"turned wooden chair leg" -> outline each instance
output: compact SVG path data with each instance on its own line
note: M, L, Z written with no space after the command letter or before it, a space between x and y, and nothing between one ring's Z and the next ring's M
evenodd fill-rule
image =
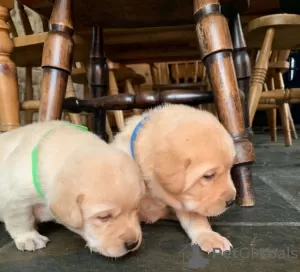
M289 119L290 125L292 136L292 138L296 140L297 138L298 140L298 137L294 122L291 112L290 107L288 108L289 114Z
M54 4L50 20L50 30L48 34L44 45L42 61L43 75L41 93L41 101L39 109L39 121L43 121L61 119L63 101L65 97L66 89L69 76L72 68L73 42L72 35L73 37L73 27L71 17L71 0L56 0Z
M112 70L109 70L109 86L108 91L109 95L113 95L118 94L118 88L114 73ZM113 111L118 130L120 131L124 128L125 124L124 118L123 111ZM106 113L106 123L105 123L108 142L109 143L111 143L113 140L113 134L109 120Z
M89 131L94 132L94 123L93 116L91 114L87 114L86 119L86 127L87 127Z
M233 43L233 58L238 84L239 89L244 93L244 99L242 104L243 110L244 120L247 133L250 139L253 135L253 132L250 126L249 119L248 100L250 84L251 70L251 64L249 56L246 49L246 44L242 28L239 14L238 13L231 17L229 22L230 26L231 35Z
M282 128L284 135L285 146L291 146L292 144L292 138L290 124L290 120L289 116L290 112L289 109L289 105L288 103L284 103L279 105L279 109L282 126ZM284 93L285 89L282 73L280 72L276 72L275 75L274 80L275 78L275 88L278 88L283 90Z
M10 58L10 56L14 48L13 43L9 35L9 26L7 22L9 19L9 11L7 7L0 6L0 44L1 42L0 51L0 131L4 132L11 130L20 126L20 114L19 97L17 79L17 74L15 65Z
M277 142L277 108L275 108L267 110L268 126L269 126L271 141ZM274 79L272 75L268 76L266 82L268 83L264 83L264 91L275 90Z
M92 92L92 96L95 98L107 95L108 91L109 77L109 71L108 67L104 53L103 44L103 31L98 26L94 26L93 29L92 45L90 55L90 61L88 71L88 81ZM108 136L106 132L106 111L102 109L96 109L94 113L94 132L105 141L108 141Z
M253 206L255 202L254 193L252 183L252 174L251 165L255 158L253 146L246 134L242 108L232 56L232 44L228 25L225 17L221 14L219 2L215 0L194 0L194 17L197 24L196 29L200 50L201 58L205 64L214 96L220 120L224 126L234 139L237 153L235 165L232 170L232 177L237 189L237 203L243 206Z
M298 139L298 137L294 122L291 112L290 108L290 104L287 104L287 111L289 126L291 131L291 135L292 139ZM290 54L290 50L283 50L279 52L278 56L278 60L287 60ZM279 81L281 88L285 89L284 81L283 79L283 75L281 71L279 74Z
M290 146L292 145L292 141L290 125L288 115L288 104L286 103L282 103L284 104L279 105L279 109L280 115L281 120L282 128L284 135L285 146Z
M106 132L108 136L108 143L111 143L113 140L113 134L109 121L107 115L106 118Z
M128 78L125 82L125 92L131 94L133 94L134 96L135 92L135 91L132 85L132 83ZM141 115L142 113L143 112L139 109L133 109L134 114L137 115Z
M24 101L33 100L33 92L34 94L32 79L32 68L30 67L26 67L25 74L25 84L24 97ZM28 110L24 112L24 122L25 124L29 124L32 123L33 119L33 115L34 111L30 110Z
M108 90L109 95L116 95L120 92L119 91L116 80L113 70L110 70L109 73L109 92ZM118 130L121 131L125 126L124 116L123 111L118 110L114 110L113 112Z
M252 75L249 94L249 98L248 102L249 108L250 123L251 127L257 109L263 88L263 85L265 81L268 68L268 64L272 45L274 37L275 30L273 28L269 28L266 32L265 38L261 49L259 55L258 59L254 66L254 69Z
M277 109L275 108L276 109L271 109L267 110L267 114L268 122L270 133L271 141L277 142Z

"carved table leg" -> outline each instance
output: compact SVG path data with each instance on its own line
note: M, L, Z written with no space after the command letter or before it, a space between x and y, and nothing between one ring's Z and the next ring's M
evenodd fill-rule
M244 36L242 28L239 14L235 14L234 16L230 18L230 28L234 51L233 52L233 58L238 84L239 89L244 93L244 98L242 106L243 108L244 119L246 130L247 135L248 133L249 138L253 136L253 132L250 126L249 118L248 101L250 83L251 71L251 65L249 56L246 49L246 45Z
M44 46L42 62L43 74L41 96L41 101L39 111L39 120L43 121L61 119L62 106L65 96L68 78L72 68L73 41L72 38L74 32L71 17L71 0L56 0L52 12L50 20L50 31L45 42Z
M243 206L254 206L255 200L252 184L252 175L251 166L255 157L252 143L248 139L246 134L242 108L232 56L232 44L228 25L225 17L221 14L219 1L215 0L194 0L194 17L197 24L196 29L200 49L201 59L205 64L216 104L217 109L220 120L224 126L234 139L237 152L236 163L232 171L233 180L237 189L237 203Z
M100 31L99 26L94 26L93 31L92 48L91 48L89 69L88 70L89 84L92 91L92 95L95 99L97 97L106 96L108 91L109 73L108 65L107 65L103 47L103 34L102 30ZM106 132L106 111L103 109L96 109L94 113L94 128L95 126L94 132L104 140L108 142L108 136Z
M13 43L9 36L9 26L7 22L9 18L9 11L7 8L0 6L0 72L0 130L2 132L11 130L20 126L20 115L19 97L17 79L17 74L15 64L11 61L10 56L13 50Z

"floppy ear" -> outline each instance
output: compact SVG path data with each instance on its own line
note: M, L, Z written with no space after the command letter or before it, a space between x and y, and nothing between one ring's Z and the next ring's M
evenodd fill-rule
M72 183L65 182L60 180L54 183L52 195L49 199L49 206L50 210L55 217L64 225L76 229L81 229L83 226L83 222L80 205L82 201L84 196L81 194L79 194L75 187Z
M181 158L172 152L172 150L167 150L167 152L161 152L155 159L153 171L153 174L158 183L151 184L151 188L155 186L156 193L160 195L168 205L180 211L183 208L181 202L177 199L177 195L183 192L185 185L185 180L186 170L189 164L190 164L190 160Z
M186 171L190 163L189 159L186 160L177 156L170 151L161 154L155 161L154 170L154 174L159 181L161 186L170 193L175 195L181 193L184 189L185 185L185 181Z

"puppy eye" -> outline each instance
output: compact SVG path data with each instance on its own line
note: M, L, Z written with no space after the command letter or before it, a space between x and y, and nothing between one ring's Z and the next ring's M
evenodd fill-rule
M112 218L112 215L108 214L104 216L97 216L97 220L98 219L102 221L106 221Z
M213 174L209 174L208 176L208 174L203 176L204 179L208 181L210 181L214 179L215 175L214 172Z

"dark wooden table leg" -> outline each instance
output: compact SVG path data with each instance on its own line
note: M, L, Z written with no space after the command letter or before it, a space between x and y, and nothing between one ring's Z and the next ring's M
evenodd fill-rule
M93 31L92 46L90 54L90 60L88 73L89 83L94 98L106 96L108 92L109 72L108 66L106 62L106 58L104 53L103 42L103 31L98 26L94 26ZM94 132L104 140L108 142L108 136L106 132L106 111L103 109L95 109L94 114Z
M217 109L220 120L229 133L231 134L234 140L237 152L236 163L232 170L232 174L233 180L237 189L237 202L242 206L253 206L255 202L254 192L252 184L252 174L251 165L255 158L253 147L246 134L242 106L232 56L233 51L229 28L226 19L221 13L221 9L218 0L194 0L194 17L197 24L196 29L200 50L201 59L205 63L216 104Z
M42 61L43 74L41 96L41 101L39 111L39 121L44 121L60 119L62 112L62 106L65 96L68 78L72 68L72 58L74 43L72 38L74 31L71 16L71 0L56 0L52 12L50 20L50 29L44 45Z
M231 36L233 43L233 58L238 85L239 89L243 92L244 96L242 103L246 132L250 139L253 135L253 132L250 126L249 114L248 105L248 100L250 83L251 71L251 65L249 56L246 49L246 45L244 36L242 28L239 14L237 12L229 19Z
M7 7L0 6L0 72L0 131L5 132L16 128L20 126L20 114L19 97L17 79L17 74L15 65L10 58L12 52L14 47L13 42L9 36L9 26L7 22L9 18L9 11Z

